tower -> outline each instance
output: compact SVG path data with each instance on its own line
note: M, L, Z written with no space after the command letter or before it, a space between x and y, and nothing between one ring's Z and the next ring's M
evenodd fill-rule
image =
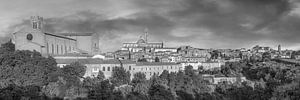
M148 28L145 28L144 33L144 38L146 43L148 43Z
M92 41L92 51L91 49L92 53L93 54L100 54L100 46L99 41L100 43L99 34L98 33L94 33L91 35Z
M281 45L278 45L278 52L281 53Z
M33 29L42 30L43 24L43 17L37 16L31 16L31 24Z

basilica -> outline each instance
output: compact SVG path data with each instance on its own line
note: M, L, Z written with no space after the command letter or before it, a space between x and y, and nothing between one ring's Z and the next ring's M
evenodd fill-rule
M64 34L45 32L43 28L45 28L43 26L44 22L43 17L37 16L33 16L29 19L31 20L31 25L29 26L24 27L13 34L13 41L15 42L15 46L16 50L28 50L40 52L43 56L56 56L76 53L77 54L82 54L91 55L99 53L99 36L95 33L91 33L87 34L83 33L64 33Z
M156 48L157 49L160 48L164 48L163 42L148 42L148 34L146 31L142 37L141 35L137 42L133 43L123 43L123 46L121 50L127 50L134 53L135 52L154 52Z

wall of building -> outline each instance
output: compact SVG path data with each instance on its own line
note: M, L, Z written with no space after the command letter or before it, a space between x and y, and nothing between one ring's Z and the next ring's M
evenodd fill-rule
M49 35L45 35L46 38L45 39L47 51L49 55L64 55L64 54L73 52L76 48L76 41L74 40L66 39L64 38L60 38L55 36Z
M144 73L145 74L147 79L148 79L152 78L150 77L154 75L159 75L165 70L169 71L170 72L177 72L181 69L181 65L179 64L173 65L175 64L172 64L168 65L139 65L135 66L134 70L135 69L132 73L133 74L140 72Z
M13 33L14 37L15 46L16 50L29 50L33 51L34 50L39 52L44 55L45 54L47 54L45 46L45 36L42 32L41 30L33 29L30 27L26 27L22 29L15 33ZM28 34L31 34L32 36L32 40L28 40L27 37Z

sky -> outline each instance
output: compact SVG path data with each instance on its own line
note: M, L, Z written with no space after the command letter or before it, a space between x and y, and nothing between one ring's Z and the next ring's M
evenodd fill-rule
M44 30L51 33L82 32L86 33L93 32L100 35L100 48L103 52L119 50L124 42L136 42L145 29L148 29L149 37L148 41L153 42L164 42L166 47L176 47L184 45L188 45L200 48L250 48L256 45L268 46L275 49L280 44L283 49L289 49L300 50L300 0L0 0L0 42L2 43L8 40L12 33L29 24L29 18L36 15L44 17Z

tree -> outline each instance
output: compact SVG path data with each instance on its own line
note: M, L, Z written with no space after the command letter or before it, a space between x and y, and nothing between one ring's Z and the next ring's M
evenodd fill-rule
M146 96L148 95L144 95L138 92L130 92L132 93L128 94L126 98L128 99L126 100L148 100L150 99Z
M129 84L130 80L130 72L125 70L123 67L115 67L112 72L111 83L112 81L113 85L118 86L125 84Z
M190 66L185 66L184 73L185 71L185 75L187 75L191 77L195 75L194 71L193 70L193 66L189 65Z
M164 86L160 85L152 85L150 88L148 94L149 92L150 100L174 100L175 98L172 94L170 90L167 90Z
M185 92L186 91L179 90L181 91L176 91L177 96L178 94L177 100L194 100L193 95Z
M157 57L155 57L155 62L160 62L160 59Z
M105 75L104 74L100 69L96 78L97 80L101 82L102 81L105 79Z
M135 86L140 83L142 83L146 81L146 75L143 73L141 72L137 72L139 73L135 73L133 78L131 82L133 85L134 86Z
M75 63L72 63L69 65L64 66L62 69L63 73L67 75L79 77L79 78L83 77L86 71L86 66L84 66L78 62L73 62Z
M0 55L0 79L2 87L8 86L7 85L8 84L15 84L18 86L27 86L31 85L42 86L48 83L48 75L51 73L55 72L58 68L54 64L55 60L54 59L42 57L41 54L35 51L20 51L19 50L12 52L8 52L1 54ZM6 85L2 85L5 84L7 84Z
M93 90L89 91L88 97L89 99L100 100L109 100L112 96L113 91L113 87L110 83L109 80L105 80L101 82L102 83L96 84L93 88Z
M269 52L264 52L262 55L262 60L265 61L270 61L271 59L271 53Z
M3 44L1 44L0 50L0 54L1 53L14 52L15 50L15 46L12 42L11 40Z
M164 70L159 77L162 79L168 79L169 73L167 70Z
M143 58L140 58L136 61L139 62L147 62L147 59Z

